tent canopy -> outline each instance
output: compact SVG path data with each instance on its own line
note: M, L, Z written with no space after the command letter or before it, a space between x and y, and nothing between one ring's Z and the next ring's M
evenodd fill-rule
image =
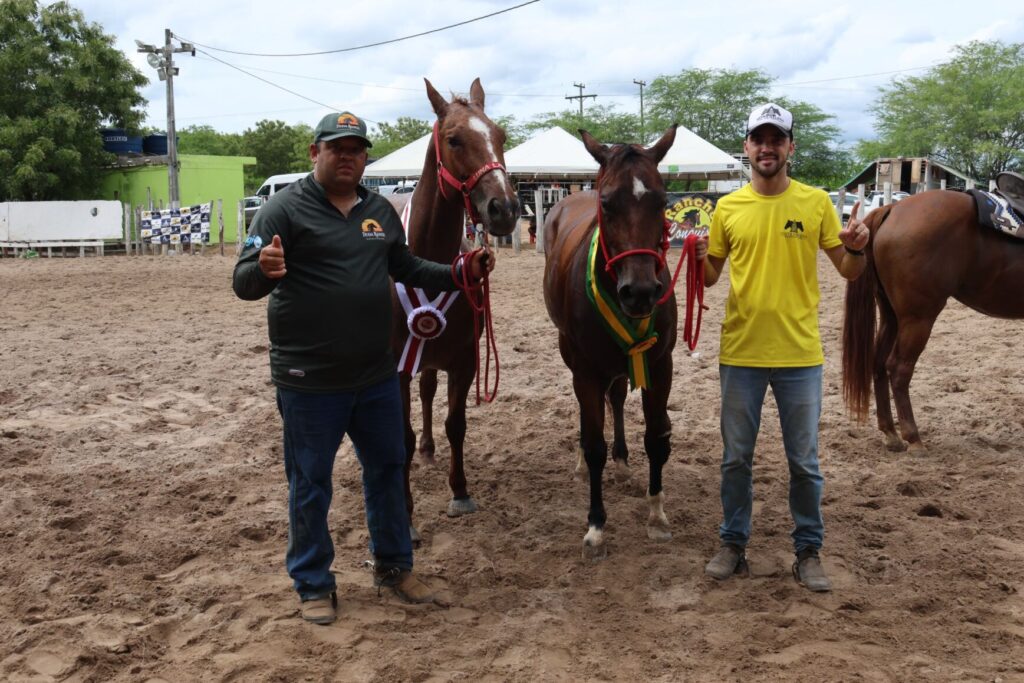
M417 177L421 175L426 155L432 136L431 132L366 166L363 177Z
M671 178L690 179L722 179L739 178L742 174L742 166L741 162L705 140L685 127L681 125L677 127L675 141L658 167L659 172Z
M552 127L533 136L518 146L505 153L506 168L511 175L554 176L577 176L591 178L596 176L600 166L587 151L580 140L559 127Z

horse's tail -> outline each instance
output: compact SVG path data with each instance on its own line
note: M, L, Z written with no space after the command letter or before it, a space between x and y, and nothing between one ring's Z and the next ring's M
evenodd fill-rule
M869 412L874 362L876 326L876 298L882 295L874 263L873 244L878 229L888 216L893 204L873 211L864 220L871 233L871 238L866 249L866 266L861 276L847 284L843 330L842 357L843 394L847 409L858 421L865 421Z

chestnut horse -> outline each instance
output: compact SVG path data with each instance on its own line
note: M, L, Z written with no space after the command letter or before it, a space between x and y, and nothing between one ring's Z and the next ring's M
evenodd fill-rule
M911 405L909 387L917 360L925 347L935 321L950 297L987 316L1024 319L1024 242L979 225L974 197L968 194L951 191L928 191L876 210L864 219L873 234L867 250L867 266L862 276L847 286L843 340L843 388L848 409L861 420L867 417L870 390L873 378L878 425L890 451L924 450ZM890 406L889 384L891 385L902 437L897 435ZM881 320L876 334L875 325L876 301Z
M425 79L427 96L438 118L414 194L393 196L390 201L405 217L409 249L416 256L440 263L451 263L460 253L465 233L464 212L468 211L486 232L499 236L509 235L518 223L519 201L504 167L505 132L484 114L484 93L478 78L471 84L469 100L457 96L449 102ZM450 517L474 512L477 507L468 493L463 461L466 429L466 401L476 373L478 341L484 323L482 313L475 312L464 291L458 293L444 312L441 336L423 343L419 364L422 429L419 452L426 461L433 462L432 405L437 386L437 370L445 370L448 382L448 412L444 427L451 447L449 484L454 496L447 509ZM411 424L410 371L399 371L404 411L407 454L406 471L406 497L411 523L414 505L408 478L417 442ZM410 342L409 315L396 292L393 302L392 348L398 360ZM414 541L419 542L419 533L410 525ZM440 293L427 292L426 299L432 299Z
M558 329L560 354L572 373L573 386L580 410L580 461L576 472L589 474L590 502L587 531L583 544L584 557L597 559L607 555L603 537L606 514L602 497L602 476L608 452L604 436L605 400L613 412L614 438L611 452L619 474L628 474L623 412L628 378L641 388L646 428L644 443L649 462L648 536L658 541L672 538L663 506L662 469L669 456L671 426L667 410L673 367L672 353L676 339L677 312L669 268L665 267L666 191L657 166L675 140L674 125L648 150L636 145L604 146L585 131L580 131L586 149L600 164L596 190L569 195L551 208L544 225L545 268L544 293L548 314Z

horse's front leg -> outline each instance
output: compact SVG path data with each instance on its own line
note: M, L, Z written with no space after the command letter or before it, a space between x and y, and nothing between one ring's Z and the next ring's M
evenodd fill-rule
M583 540L583 559L599 560L607 556L607 549L604 543L603 534L606 518L602 492L602 477L607 455L607 446L603 433L604 413L605 403L604 398L606 387L599 378L585 371L573 369L573 386L580 410L580 445L587 468L590 490L590 504L588 516L588 530Z
M429 465L435 465L435 444L432 433L433 401L436 394L437 384L437 371L432 369L421 370L419 383L422 417L422 426L418 449L418 453L423 463Z
M620 482L628 481L631 477L628 461L628 450L625 439L624 420L624 403L627 395L628 381L624 376L613 381L607 393L607 400L612 412L613 424L613 442L611 451L613 466L613 474L616 480Z
M466 476L464 469L464 446L466 431L466 403L475 374L475 357L468 351L459 355L454 366L448 368L448 411L445 423L445 428L451 451L449 474L449 483L453 496L447 508L447 515L452 518L476 512L477 506L468 493Z
M410 389L411 377L404 373L399 373L400 393L402 398L406 454L406 460L404 470L404 479L406 503L409 520L410 536L414 546L418 546L421 542L421 537L413 522L414 503L412 497L410 480L411 468L415 447L415 436L411 424L411 394Z
M664 496L662 484L662 471L671 451L671 424L668 416L667 403L671 387L672 369L671 353L667 353L658 368L651 367L652 386L648 389L642 390L642 401L645 418L645 432L644 443L649 462L649 485L647 495L649 510L647 529L648 538L657 541L669 541L672 536L668 519L664 511Z

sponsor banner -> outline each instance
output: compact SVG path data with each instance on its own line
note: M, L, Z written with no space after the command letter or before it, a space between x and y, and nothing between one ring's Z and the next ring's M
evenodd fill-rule
M210 239L211 213L211 203L206 203L201 205L185 206L178 209L148 210L141 211L140 230L140 238L152 244L169 244L176 245L208 243Z
M707 194L685 194L670 193L668 199L668 206L665 212L666 217L671 224L670 231L670 239L672 246L677 247L682 246L683 242L688 235L693 234L700 236L708 235L715 206L719 196Z

